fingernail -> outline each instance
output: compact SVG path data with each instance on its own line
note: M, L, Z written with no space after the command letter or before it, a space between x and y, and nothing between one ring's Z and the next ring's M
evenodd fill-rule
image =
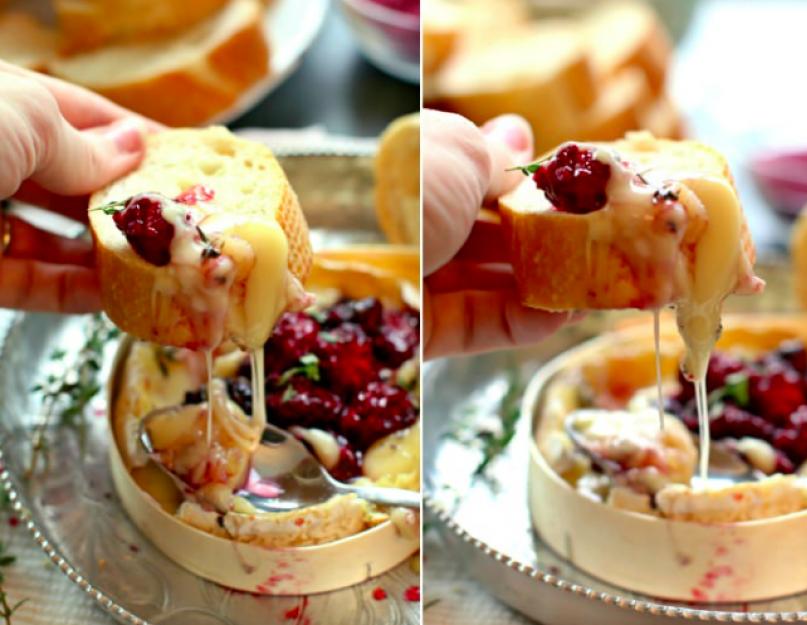
M491 120L482 126L481 130L486 136L500 141L514 152L521 152L530 148L530 139L528 127L523 119L514 115L504 115Z
M124 153L134 153L139 152L143 149L144 141L144 128L142 123L136 119L124 119L112 126L105 134L115 145L118 150Z

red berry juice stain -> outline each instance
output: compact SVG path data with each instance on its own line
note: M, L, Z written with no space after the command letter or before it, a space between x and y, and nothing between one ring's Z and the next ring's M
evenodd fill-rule
M420 601L420 586L414 585L407 588L404 592L404 598L406 601L415 602Z
M381 601L387 598L387 593L382 587L377 587L373 590L372 595L373 599L377 601Z

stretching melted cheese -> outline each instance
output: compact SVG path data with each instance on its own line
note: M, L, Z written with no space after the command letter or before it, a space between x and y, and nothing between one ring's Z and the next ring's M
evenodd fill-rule
M699 173L688 170L689 162L663 154L656 158L659 143L648 133L633 133L621 144L638 163L627 163L622 156L607 146L589 145L597 159L608 164L611 170L607 193L609 200L604 208L589 215L589 272L597 272L597 253L607 254L612 247L620 250L628 260L646 301L638 302L638 307L656 309L671 303L675 304L679 331L686 347L683 371L695 382L700 428L700 475L705 479L708 466L709 433L705 379L710 354L720 334L722 302L732 292L759 292L765 284L754 275L744 239L742 210L733 187L727 179L713 172Z
M205 352L208 371L208 397L213 397L211 353L227 339L251 353L252 379L261 380L262 349L279 317L289 306L305 305L306 297L302 288L288 269L288 245L285 233L277 222L263 217L259 219L215 211L210 201L200 201L191 206L163 199L163 217L175 227L171 248L171 262L156 280L152 300L156 319L162 318L161 309L170 315L171 306L179 306L187 312L198 347ZM252 419L254 445L258 440L266 422L263 384L256 384ZM206 436L209 445L213 422L212 402L208 402Z

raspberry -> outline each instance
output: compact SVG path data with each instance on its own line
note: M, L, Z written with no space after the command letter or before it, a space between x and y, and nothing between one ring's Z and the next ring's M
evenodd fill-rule
M790 340L782 343L774 353L775 357L787 363L796 371L802 374L807 373L807 352L803 343L799 340Z
M749 389L751 404L757 413L774 423L780 424L786 421L791 414L805 402L804 392L801 378L798 373L788 366L770 366L765 372L755 372L749 376Z
M335 479L345 482L362 475L362 453L356 450L345 441L343 437L338 437L340 444L340 453L338 462L329 472Z
M295 365L301 356L314 350L317 344L317 338L320 328L316 320L303 312L284 313L276 325L270 338L264 347L265 370L268 378L277 376L290 367Z
M416 411L406 391L381 381L375 381L370 383L357 394L356 398L344 413L340 421L340 431L351 441L356 443L360 449L365 449L377 440L413 424L417 418Z
M287 388L273 391L266 396L267 416L271 422L281 427L289 427L293 425L298 425L304 427L314 427L327 430L338 424L340 415L343 410L343 402L338 396L326 389L317 386L314 382L303 376L293 376Z
M319 337L316 353L320 360L320 369L327 386L342 396L351 397L369 382L377 377L378 372L373 359L372 346L361 327L351 323L347 323L328 333L328 340Z
M379 361L390 368L396 368L412 357L419 342L419 316L412 309L384 311L382 324L379 335L374 338L374 352Z
M593 151L573 144L568 144L560 149L555 155L537 169L533 175L533 179L537 186L545 192L547 198L557 210L578 214L586 214L603 208L607 202L606 188L610 177L611 169L609 165L595 159Z
M731 355L720 352L715 352L710 358L708 365L706 380L707 382L707 390L711 392L724 386L729 375L743 371L747 369L747 365L740 359Z
M155 193L146 193L136 195L129 199L122 210L113 213L113 219L116 226L125 236L132 248L143 260L157 266L164 266L170 263L171 257L171 243L174 236L174 226L164 219L162 215L163 197Z
M324 325L329 328L334 328L346 322L354 323L360 326L366 334L371 335L377 334L382 321L383 308L379 300L375 298L369 297L359 300L344 300L336 304L328 311Z
M174 201L188 205L194 205L201 201L211 201L215 196L215 192L211 189L203 185L194 185L176 197Z
M720 413L710 419L710 432L715 439L731 437L737 439L748 436L765 440L771 440L774 435L774 427L764 419L739 408L731 404L726 404Z

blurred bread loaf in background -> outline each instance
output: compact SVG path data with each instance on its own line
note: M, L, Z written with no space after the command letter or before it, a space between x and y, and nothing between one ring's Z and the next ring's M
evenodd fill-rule
M262 7L257 0L232 0L220 11L189 29L166 40L147 41L108 46L85 53L55 60L48 67L52 74L71 82L85 86L131 109L172 126L189 126L201 124L234 103L242 92L268 72L268 51L262 29Z
M417 112L396 119L389 125L381 136L375 162L375 201L377 218L381 229L390 243L420 247L420 117Z
M268 2L257 0L50 0L55 18L54 26L44 25L31 13L15 9L28 6L24 2L16 2L13 9L3 9L0 1L0 59L31 69L47 73L93 90L124 106L170 126L192 126L208 123L237 103L241 95L270 74L270 53L265 24Z
M58 42L58 34L44 25L27 13L16 11L0 12L0 58L16 65L36 71L45 71L57 54Z
M186 29L207 18L227 4L227 0L162 0L158 2L151 0L53 0L61 32L61 49L66 53L90 50L101 46L160 39Z
M502 113L519 113L533 126L538 154L566 140L613 140L631 130L648 129L659 137L680 138L683 132L680 116L665 89L672 53L672 41L652 7L638 0L591 2L590 8L565 15L542 16L528 0L424 0L424 97L428 106L457 112L480 124Z

